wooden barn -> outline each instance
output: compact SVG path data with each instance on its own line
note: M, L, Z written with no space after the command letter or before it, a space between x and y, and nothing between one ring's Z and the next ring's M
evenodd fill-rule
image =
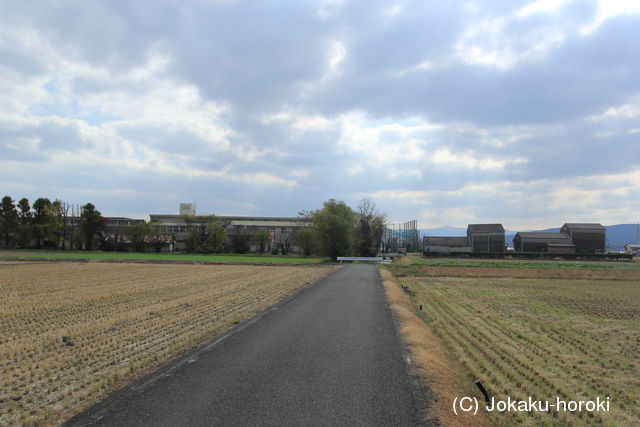
M515 252L524 252L570 254L575 253L576 249L576 245L572 241L567 234L559 232L518 232L513 239Z
M605 227L598 223L565 223L560 231L570 237L575 246L576 253L606 253L606 231Z
M505 251L505 231L502 224L469 224L467 230L467 235L473 252L498 252L500 253Z
M463 252L467 253L471 251L471 247L467 237L450 237L428 236L423 237L423 252L426 257L429 254L448 254L454 252L460 253Z

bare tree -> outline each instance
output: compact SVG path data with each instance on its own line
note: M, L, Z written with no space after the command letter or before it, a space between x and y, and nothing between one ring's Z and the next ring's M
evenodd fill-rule
M356 250L359 256L376 256L383 243L382 240L387 219L386 215L378 211L374 202L370 198L365 198L360 201L357 214L358 216L354 233L354 237Z

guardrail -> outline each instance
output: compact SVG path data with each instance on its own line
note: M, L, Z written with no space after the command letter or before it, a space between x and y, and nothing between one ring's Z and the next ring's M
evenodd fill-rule
M393 261L389 258L381 257L337 257L337 261L338 261L343 264L343 261L358 262L369 262L386 263L390 263Z

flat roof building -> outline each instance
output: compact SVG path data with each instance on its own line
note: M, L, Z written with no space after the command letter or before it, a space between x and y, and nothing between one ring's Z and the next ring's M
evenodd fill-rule
M280 242L287 240L293 241L293 236L298 229L313 226L307 218L293 217L234 216L196 215L177 214L150 214L150 220L154 223L159 231L165 233L171 233L175 234L176 245L175 249L180 250L185 249L185 240L190 229L213 222L218 222L225 228L230 236L239 233L252 234L259 229L266 229L269 234L269 246L274 247ZM301 252L301 248L294 243L291 248L291 252ZM258 245L252 245L250 251L256 252ZM188 210L180 204L180 213Z

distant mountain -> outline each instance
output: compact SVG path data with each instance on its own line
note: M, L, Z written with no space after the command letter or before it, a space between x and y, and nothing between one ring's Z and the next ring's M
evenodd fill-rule
M639 226L636 224L618 224L605 226L607 232L606 236L607 242L607 248L613 250L622 250L625 244L630 243L640 242ZM444 236L457 237L466 236L466 228L447 226L433 228L421 229L420 231L422 235L431 236ZM505 230L505 241L508 246L512 246L514 237L517 231ZM522 230L525 231L548 232L560 232L560 227L541 230Z
M458 237L466 236L466 228L455 227L451 226L442 226L440 227L424 229L419 230L422 235L431 236Z
M622 250L625 244L640 242L639 227L637 224L620 224L616 225L604 226L607 230L606 238L607 240L607 247L613 249Z

